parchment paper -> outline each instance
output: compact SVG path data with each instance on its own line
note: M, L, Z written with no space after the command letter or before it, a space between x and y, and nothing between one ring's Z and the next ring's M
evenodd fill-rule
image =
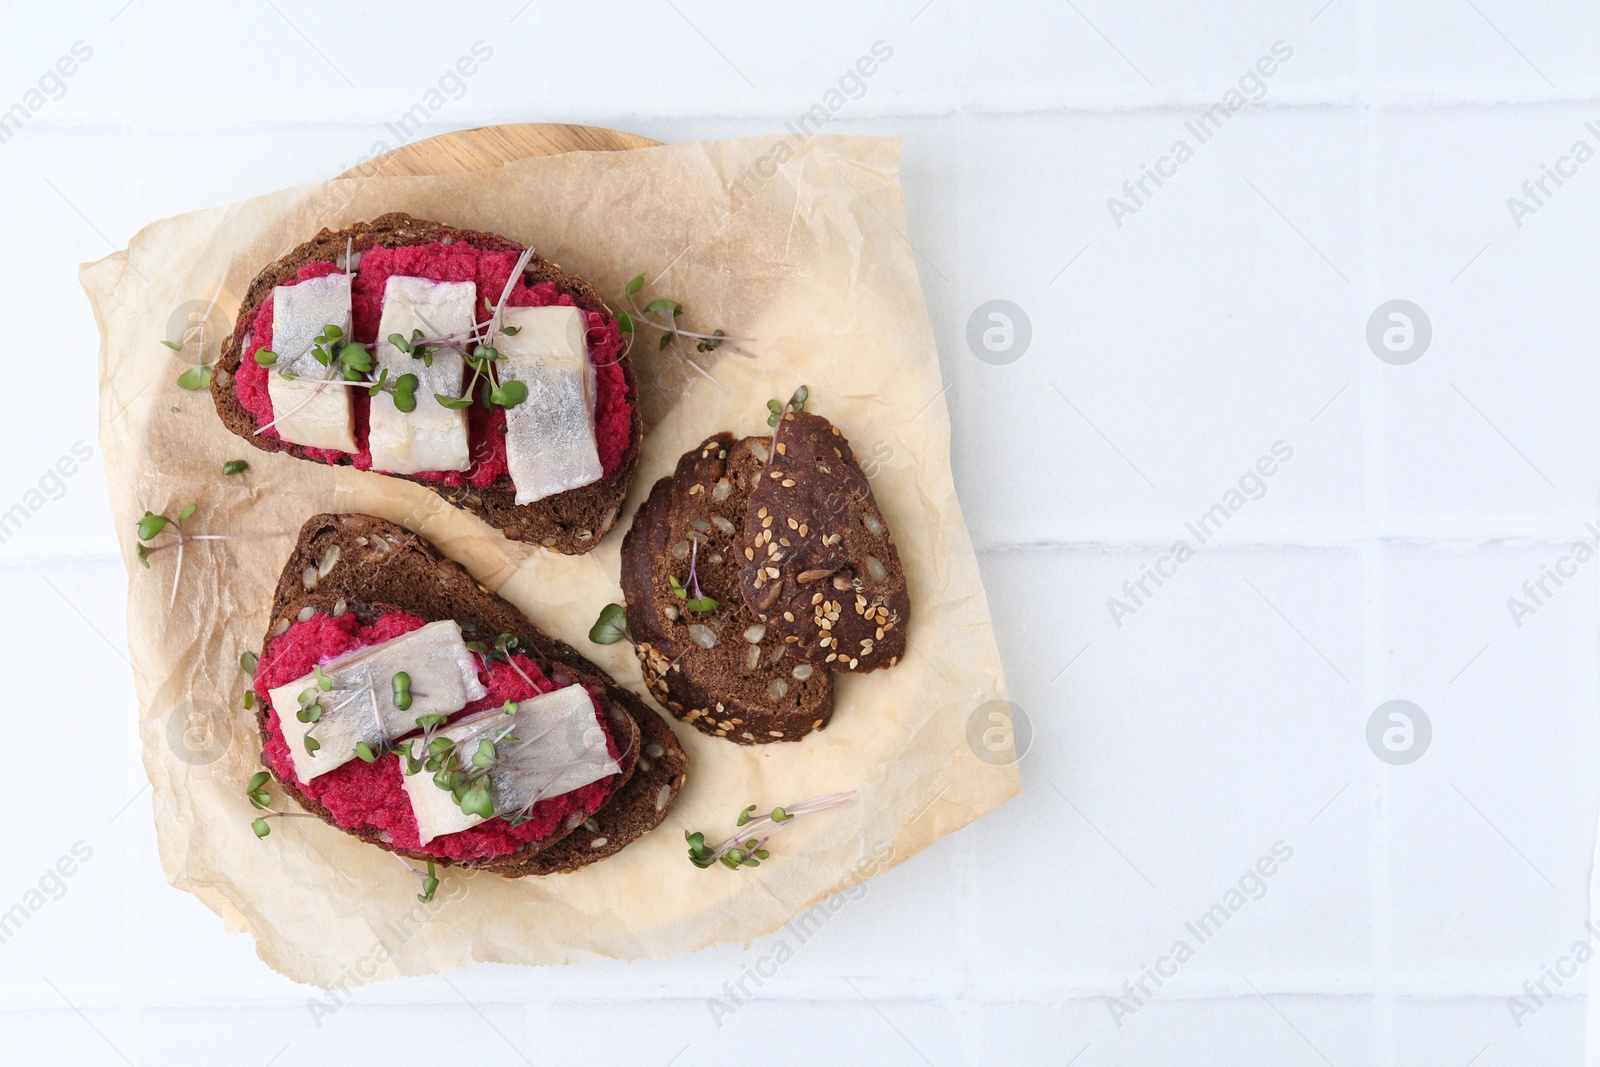
M436 972L482 960L539 964L670 955L769 933L838 891L901 862L1018 792L1016 767L978 759L967 740L976 708L1006 695L986 598L950 476L948 419L938 361L905 225L896 140L815 136L776 169L766 138L527 159L472 176L338 179L152 223L123 251L80 270L102 332L100 422L113 510L129 573L129 641L161 859L168 878L255 939L262 960L293 979L325 986ZM646 692L628 645L593 646L585 635L602 604L620 600L619 549L628 518L592 554L574 559L515 544L415 484L255 451L223 429L207 393L183 392L174 382L187 361L213 358L249 281L268 262L318 231L393 211L508 235L590 280L615 308L631 275L646 274L645 297L670 296L686 305L685 326L753 337L758 359L698 354L715 383L647 343L634 347L648 427L625 518L682 452L713 431L765 432L766 401L808 384L811 408L840 424L860 455L901 551L913 601L912 650L896 669L840 678L833 724L801 742L744 748L672 723L692 758L687 784L665 824L618 855L571 875L516 880L449 870L432 906L416 903L417 880L390 856L313 819L276 819L270 838L255 839L243 784L259 766L259 738L241 695L240 653L259 648L273 586L300 523L316 511L363 511L413 527L550 632L576 646L636 692ZM684 854L686 828L720 842L745 804L774 805L853 788L858 803L784 828L760 870L695 869ZM134 522L147 509L168 514L197 503L189 532L285 535L189 546L174 608L167 608L175 552L159 553L146 571L134 559ZM206 330L183 355L162 347L193 322ZM224 478L223 462L248 459L248 474Z

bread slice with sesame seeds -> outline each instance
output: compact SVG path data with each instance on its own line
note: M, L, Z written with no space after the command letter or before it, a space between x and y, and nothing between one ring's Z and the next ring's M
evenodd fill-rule
M757 484L749 493L737 551L747 562L741 574L740 593L755 618L783 636L794 655L837 672L864 672L894 665L904 656L910 604L905 575L892 535L846 437L829 420L809 412L786 412L777 426L770 463L755 472Z
M765 437L737 440L727 432L713 435L681 458L673 475L657 482L626 535L622 551L622 581L629 623L644 676L654 696L677 717L706 733L747 745L796 740L827 725L833 711L832 673L796 658L776 631L756 618L739 595L739 574L748 561L734 551L746 513L745 499L758 477L770 445Z

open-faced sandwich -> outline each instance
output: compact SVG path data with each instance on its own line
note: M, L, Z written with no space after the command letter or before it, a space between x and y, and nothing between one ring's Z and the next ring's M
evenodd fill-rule
M391 213L338 231L325 230L260 271L249 287L210 384L223 424L259 449L401 477L426 486L514 538L573 555L588 552L615 523L636 462L642 433L636 382L618 322L588 283L508 239Z
M415 860L490 870L511 877L568 872L613 854L662 822L684 781L688 759L665 720L574 650L538 630L520 613L410 531L372 516L322 514L306 522L278 584L252 687L266 771L305 811L367 842ZM264 775L250 786L256 800Z
M910 601L894 540L847 439L825 418L803 411L804 392L779 411L773 435L737 439L729 432L716 433L681 457L673 474L656 482L623 541L621 582L626 602L625 620L651 693L676 716L703 731L744 744L792 741L826 726L832 714L834 674L893 667L904 654Z

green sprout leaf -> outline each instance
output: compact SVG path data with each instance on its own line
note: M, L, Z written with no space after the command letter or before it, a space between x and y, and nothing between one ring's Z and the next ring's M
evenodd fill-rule
M487 768L495 762L496 756L496 748L490 739L485 738L480 740L478 748L472 758L473 765L480 768Z
M503 715L511 716L516 715L520 709L520 703L507 699L502 708Z
M408 710L412 704L412 695L410 691L410 675L402 671L395 674L391 681L392 701L397 709L403 711ZM422 719L418 719L419 725Z
M589 633L589 639L596 644L606 645L615 643L630 636L624 606L617 603L610 603L603 607Z
M330 692L333 687L333 682L331 678L324 673L320 664L314 666L313 675L317 688L323 692Z
M650 302L645 306L644 311L649 314L665 314L675 317L680 316L684 308L678 302L664 298L659 298Z
M212 376L212 368L208 366L194 366L181 373L177 379L177 384L185 390L196 391L210 387Z
M139 541L151 541L162 532L171 521L163 515L158 515L147 511L142 519L138 521L137 530Z
M719 602L713 598L706 596L696 598L686 598L686 606L691 612L704 613L713 611L719 606Z
M357 742L355 749L356 754L363 762L371 764L375 762L379 757L366 742Z
M626 312L622 312L617 317L619 331L623 333L635 333L635 324L633 318Z
M472 397L452 397L436 393L435 398L442 406L452 410L464 410L472 405Z
M182 351L184 347L182 344L168 340L162 340L160 343L174 351Z
M427 861L427 873L423 880L423 892L416 897L421 903L429 903L433 900L439 884L439 880L436 875L436 867L434 862Z
M494 813L492 800L489 793L487 782L480 781L468 788L462 796L460 802L460 809L467 814L474 814L486 819L492 818Z
M222 467L222 473L225 475L234 475L247 471L249 466L248 462L244 460L231 460L225 462Z
M751 814L758 806L752 803L741 812L736 822L736 826L743 826L750 820Z
M262 366L271 366L275 364L278 358L276 353L267 349L260 349L255 353L253 357L258 364Z
M495 401L499 406L510 408L515 407L525 401L528 396L527 386L521 381L512 379L503 383L498 391L500 396Z
M313 755L322 747L320 742L309 734L304 738L304 742L307 753Z
M254 792L259 790L267 783L270 778L270 773L264 770L258 772L251 777L247 785L247 792Z
M189 504L182 509L177 517L176 522L180 523L190 517L196 511L197 505L193 504Z
M251 825L253 831L258 838L265 838L270 832L270 827L265 818L256 818Z
M247 651L241 654L240 661L241 668L244 672L253 677L255 674L258 666L259 660L256 654L251 651Z
M630 296L637 294L642 289L644 282L644 276L640 274L631 279L627 284L625 288L626 294Z

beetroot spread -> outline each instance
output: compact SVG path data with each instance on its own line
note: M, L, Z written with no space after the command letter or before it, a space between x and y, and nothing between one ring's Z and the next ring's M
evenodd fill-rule
M396 847L454 861L504 856L550 836L575 812L586 817L599 809L616 789L616 774L567 793L538 801L528 820L515 826L498 817L463 831L436 837L423 846L404 784L399 758L391 753L370 764L355 759L309 782L299 781L300 790L327 809L339 827L349 830L368 828L379 832ZM309 674L314 666L351 650L391 639L426 625L424 618L397 610L383 614L371 626L362 626L352 613L337 617L319 613L294 625L272 641L259 662L253 690L267 712L263 761L282 778L297 781L277 716L268 699L269 690ZM489 691L486 697L468 705L455 717L535 696L535 690L507 663L495 662L478 675ZM531 659L516 654L515 661L543 693L557 688ZM620 762L620 755L605 714L598 715L611 755ZM597 703L602 694L590 690Z
M497 301L519 255L513 251L483 251L465 242L435 244L390 248L376 246L363 252L352 286L352 331L356 342L376 343L386 282L391 275L425 278L434 281L475 281L482 311L482 297ZM625 345L617 322L597 312L586 312L589 359L596 369L595 437L604 477L609 477L620 467L632 438L632 407L619 357ZM471 465L467 471L420 472L413 477L449 485L487 488L506 475L505 409L486 410L477 402L467 410ZM270 371L253 360L256 350L271 348L273 332L273 301L270 295L261 304L250 327L250 344L242 356L234 387L240 402L263 425L274 418L267 384ZM509 306L575 305L573 298L548 281L529 286L519 278L507 301ZM364 390L352 389L355 438L362 448L349 459L359 469L371 469L371 453L367 445L369 400ZM339 272L333 263L318 260L300 267L295 282ZM335 464L347 455L339 450L306 448L306 456ZM279 436L272 427L262 435Z

